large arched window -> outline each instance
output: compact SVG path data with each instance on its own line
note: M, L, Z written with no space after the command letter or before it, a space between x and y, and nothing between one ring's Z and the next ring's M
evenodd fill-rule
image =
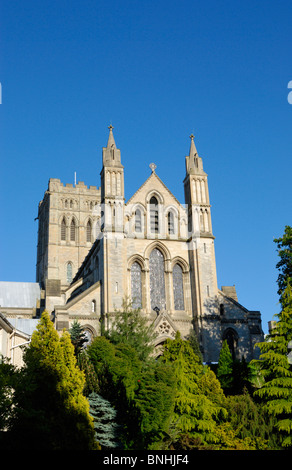
M164 273L164 257L159 249L156 248L151 252L149 260L150 280L150 296L151 308L154 309L157 307L161 310L166 308L165 284Z
M183 279L183 272L181 267L179 264L175 264L174 268L173 269L173 282L174 302L174 306L175 310L184 310L184 300Z
M91 242L92 232L92 225L90 220L89 220L86 227L86 240L87 242Z
M66 223L65 216L62 220L61 225L61 239L62 241L66 241Z
M73 267L71 262L68 262L67 265L67 273L66 271L67 283L70 284L71 284L73 277Z
M70 239L71 241L75 241L76 239L76 224L74 219L72 219L70 227Z
M158 202L156 198L157 197L152 196L150 200L150 229L151 233L158 233L159 231L159 221Z
M142 306L142 272L140 264L138 262L134 262L131 267L131 289L132 307L135 308L141 308Z

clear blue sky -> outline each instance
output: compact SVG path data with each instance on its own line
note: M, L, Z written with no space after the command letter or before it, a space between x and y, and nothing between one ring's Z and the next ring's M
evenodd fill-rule
M185 157L189 149L189 134L194 133L197 148L208 174L217 265L218 285L236 285L239 301L249 309L262 311L263 328L267 333L267 322L279 311L277 291L276 248L273 238L283 235L285 225L292 225L291 212L292 105L288 101L288 83L292 78L292 1L200 1L190 0L170 1L120 0L36 1L3 0L0 9L1 72L2 102L0 106L1 126L1 168L0 191L1 216L0 249L0 279L6 281L35 281L38 202L42 199L50 178L60 178L63 183L73 183L75 170L78 179L88 185L100 185L101 151L108 139L108 125L112 122L116 142L121 151L125 170L126 200L133 194L149 175L149 163L156 162L158 175L180 201L184 203L183 182L185 174Z

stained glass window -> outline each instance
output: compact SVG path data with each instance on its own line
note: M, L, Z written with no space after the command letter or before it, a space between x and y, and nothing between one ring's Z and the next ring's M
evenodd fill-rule
M155 248L151 253L149 258L150 280L150 297L151 307L153 310L156 306L161 310L166 308L165 286L164 271L164 259L163 255L160 250Z
M183 274L181 266L179 264L175 264L174 268L173 269L173 280L174 302L174 306L175 310L184 310L184 301L183 280Z
M139 263L138 262L134 262L131 267L131 285L132 307L135 308L141 308L142 306L142 276L141 267Z

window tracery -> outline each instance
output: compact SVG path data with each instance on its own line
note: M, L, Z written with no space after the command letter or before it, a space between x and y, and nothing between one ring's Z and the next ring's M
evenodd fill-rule
M142 270L140 265L138 262L134 262L131 267L131 287L132 307L135 308L141 308L142 306Z
M150 281L150 298L151 308L153 309L157 307L161 310L166 308L165 284L164 271L164 257L160 250L156 248L154 248L151 253L149 259Z

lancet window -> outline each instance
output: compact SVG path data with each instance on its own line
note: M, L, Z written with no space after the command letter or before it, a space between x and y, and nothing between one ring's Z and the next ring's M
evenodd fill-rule
M141 210L139 209L138 208L135 212L135 231L137 232L141 232L142 230L142 225Z
M67 264L67 270L66 274L67 278L67 282L69 285L72 281L73 277L73 269L72 264L73 263L69 262Z
M175 264L174 268L173 269L173 282L174 302L174 306L175 310L184 310L184 299L183 278L183 272L181 267L179 264Z
M61 224L61 240L64 241L66 240L66 223L65 218L63 218Z
M151 233L158 233L159 231L159 220L158 203L157 199L153 196L150 200L150 229Z
M164 257L159 249L156 248L151 252L149 260L150 280L150 296L151 308L154 309L157 307L161 310L166 308L165 282L164 271Z
M135 308L141 308L142 306L142 272L140 264L138 262L134 262L131 267L131 287L132 307Z
M90 220L89 220L86 227L86 240L87 242L91 242L92 232L92 225Z
M75 241L76 239L76 224L74 219L72 219L70 227L70 239L71 241Z

